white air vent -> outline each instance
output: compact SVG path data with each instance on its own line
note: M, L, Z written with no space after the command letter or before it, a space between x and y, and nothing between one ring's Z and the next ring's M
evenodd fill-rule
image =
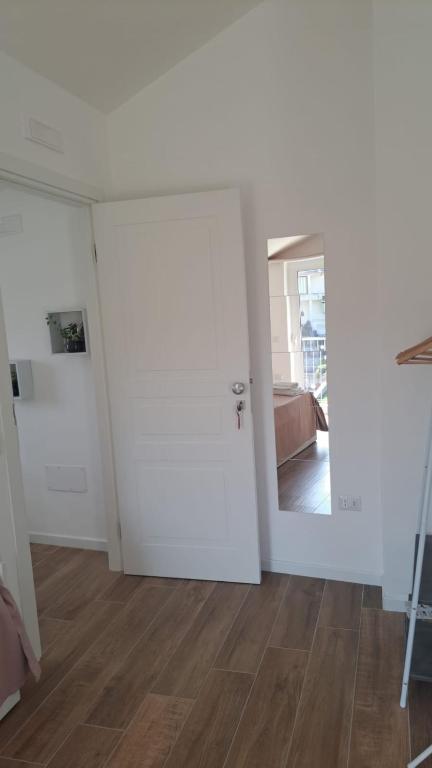
M58 152L64 152L62 135L60 131L37 120L34 118L30 117L25 119L25 136L30 140L38 143Z
M87 482L86 468L77 466L46 465L45 469L47 485L48 490L55 491L59 491L75 493L84 493L88 491Z
M0 236L8 236L18 234L23 232L23 225L22 218L21 214L13 214L0 217Z

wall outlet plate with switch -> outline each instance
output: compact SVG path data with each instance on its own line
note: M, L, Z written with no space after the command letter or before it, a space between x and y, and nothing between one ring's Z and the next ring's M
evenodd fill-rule
M362 500L360 496L344 495L340 495L338 498L338 506L339 510L346 511L361 511L362 507Z

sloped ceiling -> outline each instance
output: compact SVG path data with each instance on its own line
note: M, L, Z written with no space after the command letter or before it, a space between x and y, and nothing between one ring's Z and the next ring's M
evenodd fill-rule
M110 112L246 13L259 4L260 0L0 0L0 49L103 112Z

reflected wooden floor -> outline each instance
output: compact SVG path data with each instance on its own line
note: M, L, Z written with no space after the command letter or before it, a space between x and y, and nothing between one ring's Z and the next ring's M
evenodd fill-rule
M331 514L329 457L328 444L328 433L318 432L316 442L278 468L279 509L286 511L315 513L322 514Z
M280 574L264 573L261 586L135 577L109 572L104 553L33 545L32 549L43 645L42 678L38 684L28 681L20 704L0 724L0 768L192 768L404 768L409 758L409 712L398 705L404 641L404 615L382 612L380 588ZM431 687L411 689L412 742L419 751L431 740Z

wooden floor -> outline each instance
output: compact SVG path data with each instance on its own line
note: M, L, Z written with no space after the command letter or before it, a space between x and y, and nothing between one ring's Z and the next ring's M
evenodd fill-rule
M277 574L264 574L261 586L134 577L109 572L104 553L33 545L34 568L43 644L42 678L39 684L28 682L21 702L0 725L0 768L47 766L54 768L328 768L404 768L410 755L409 711L398 708L404 640L403 615L382 612L379 588ZM411 687L411 746L416 753L432 740L432 686L416 684Z
M328 442L328 433L318 432L316 442L280 466L278 472L279 509L287 511L305 512L323 514L331 514L329 457Z

